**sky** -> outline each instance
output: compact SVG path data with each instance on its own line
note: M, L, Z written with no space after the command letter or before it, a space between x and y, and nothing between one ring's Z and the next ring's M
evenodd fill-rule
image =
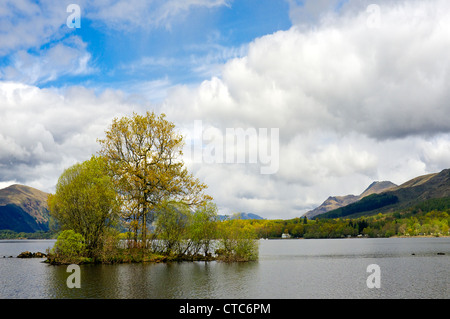
M183 160L191 173L208 185L207 193L213 197L221 213L248 212L270 219L286 219L298 217L321 204L328 196L359 194L373 182L387 180L399 184L420 175L437 172L450 166L450 2L445 0L369 0L241 0L194 0L144 1L134 0L60 1L0 0L0 188L19 182L52 193L62 172L71 165L88 159L99 150L98 139L103 137L113 118L151 111L166 114L186 140Z

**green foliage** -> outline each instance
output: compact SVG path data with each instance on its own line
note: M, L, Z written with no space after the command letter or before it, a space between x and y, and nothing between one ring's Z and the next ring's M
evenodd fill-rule
M157 239L159 239L159 250L169 255L173 254L178 255L183 254L186 249L185 245L183 245L188 238L190 222L191 222L191 213L187 204L179 202L172 202L164 201L159 204L156 210L157 215L156 228Z
M0 230L0 239L51 239L55 238L55 233L50 231L45 232L41 231L39 231L31 233L20 232L18 233L14 231L10 230Z
M120 261L118 258L118 254L119 250L121 237L120 233L117 229L111 228L107 228L102 234L99 239L102 245L98 245L97 251L94 252L94 256L96 256L97 262L106 263L114 263Z
M445 197L443 198L435 198L424 201L412 207L411 212L415 213L420 212L442 211L445 211L450 209L450 197Z
M254 260L258 254L252 229L241 230L235 227L221 226L221 234L218 233L219 224L216 206L211 202L212 198L202 192L208 187L187 171L181 158L183 137L175 131L174 124L166 120L164 113L158 116L151 111L142 116L135 114L131 117L116 118L105 134L105 139L99 141L102 147L100 151L101 156L93 156L90 160L74 165L63 172L58 181L55 194L49 196L48 203L51 215L58 226L63 232L59 237L54 251L50 257L50 262L84 261L89 260L102 263L159 261L174 260L210 260L214 258L212 252L218 237L222 237L228 260ZM119 234L117 229L121 229L125 233ZM116 222L120 223L119 227L114 228Z
M155 251L166 255L170 257L177 256L182 259L196 259L207 260L212 259L211 251L213 247L213 241L218 237L218 218L216 205L211 202L206 202L193 212L190 210L189 206L180 202L170 202L164 201L158 207L155 233L157 241L152 246Z
M124 208L122 212L122 218L126 223L128 230L134 234L134 245L143 244L143 249L147 248L147 236L153 223L157 217L158 207L166 200L186 203L192 206L196 206L212 198L202 193L207 186L194 177L187 169L182 160L183 136L176 131L173 123L167 120L164 114L157 115L153 112L147 112L143 116L135 113L131 116L113 119L112 124L105 133L105 139L98 140L101 145L100 154L106 159L109 172L114 178L115 186L121 197Z
M450 222L449 211L432 210L428 212L417 210L417 206L410 209L387 214L381 214L350 219L350 218L319 219L311 220L306 220L306 224L304 224L305 218L296 218L288 220L245 220L241 226L251 229L255 233L258 238L281 238L283 232L288 232L293 238L341 238L361 236L368 237L416 236L448 236ZM441 203L441 201L432 201L420 207L436 207L435 203Z
M51 251L47 254L49 255L48 260L52 263L60 264L64 264L81 263L87 260L86 255L86 246L85 241L82 235L71 230L65 230L59 235L55 244Z
M211 202L205 202L199 209L195 211L192 217L189 232L189 237L192 242L193 246L193 255L202 254L209 257L213 244L213 240L217 238L218 228L218 217L217 208L215 204Z
M236 219L238 220L233 220L225 221L220 224L219 237L219 246L215 253L218 255L218 260L229 262L244 261L256 261L259 256L259 243L256 234L251 226L247 225L246 221Z
M94 252L98 250L101 243L100 238L106 229L112 225L116 220L120 206L111 178L107 174L105 167L106 162L103 158L94 156L90 160L74 165L63 172L58 181L55 194L49 196L48 202L51 215L63 230L73 230L77 233L81 234L85 240L88 256L95 257Z

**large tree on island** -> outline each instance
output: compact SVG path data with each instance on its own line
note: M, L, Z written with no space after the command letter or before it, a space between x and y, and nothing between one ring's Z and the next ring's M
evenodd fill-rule
M101 157L93 156L88 160L74 165L65 170L61 175L58 180L55 194L50 194L48 198L48 203L50 214L62 230L72 230L77 233L82 235L86 243L87 252L89 257L95 257L102 245L102 238L110 227L116 222L121 205L116 193L113 182L106 169L106 161Z
M203 191L207 186L190 174L184 165L182 158L183 137L175 131L175 125L166 119L164 113L158 116L153 112L148 112L144 115L134 114L130 117L115 118L109 128L105 133L105 138L98 140L102 147L100 153L106 160L116 186L125 206L123 218L128 222L129 229L135 233L135 243L138 238L138 232L141 236L142 242L146 247L148 227L155 219L158 205L164 201L179 201L195 208L206 201L211 200L210 196L204 194Z

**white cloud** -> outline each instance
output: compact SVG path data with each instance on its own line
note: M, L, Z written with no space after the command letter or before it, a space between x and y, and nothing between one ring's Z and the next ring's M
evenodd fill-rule
M93 63L91 54L80 36L76 35L76 30L66 25L67 19L71 13L67 11L68 6L74 2L70 0L55 1L51 0L41 0L37 2L29 0L5 0L0 2L0 57L4 58L4 63L0 70L0 80L20 82L30 84L42 85L66 75L72 76L85 75L97 71ZM228 5L227 0L197 0L181 1L177 0L163 1L159 0L147 1L134 0L130 1L116 0L104 0L94 1L82 0L77 2L80 8L80 21L89 21L91 28L95 28L99 31L107 34L111 32L135 32L142 35L147 36L146 32L158 28L170 29L173 23L178 23L191 14L195 14L195 9L202 8L214 8ZM161 68L172 62L170 58L164 59L150 57L134 63L129 67L155 65ZM198 73L207 72L195 61L195 57L189 57L193 70ZM213 57L208 56L206 58L212 61Z
M101 138L113 118L123 115L129 115L133 110L140 111L138 107L134 107L119 91L105 91L98 96L91 90L80 87L72 87L64 90L46 89L40 89L36 87L13 82L0 82L0 107L1 111L0 142L0 182L13 180L31 185L40 185L46 190L50 190L56 183L57 179L64 169L78 161L82 161L88 158L98 150L97 138Z
M214 77L197 87L176 87L169 94L161 110L181 126L191 126L194 120L201 120L222 132L227 128L280 128L280 171L270 177L259 175L250 164L229 166L218 165L215 172L212 167L195 167L196 172L209 179L221 202L272 217L279 215L298 216L314 203L318 205L330 195L358 194L374 180L390 180L395 183L401 183L418 175L436 171L448 167L450 124L447 120L450 113L450 55L449 18L450 4L444 1L380 3L381 12L380 25L374 28L367 24L368 12L351 1L337 10L338 3L323 14L313 27L298 26L256 39L248 45L247 55L229 60L222 68L222 77ZM261 185L270 185L272 206L264 195L258 195Z
M23 0L2 0L0 3L0 17L1 21L0 26L1 45L0 46L0 56L9 54L19 50L25 50L29 48L38 48L42 45L52 40L61 38L72 30L66 27L67 14L66 9L67 5L71 3L71 0L56 1L48 0L42 0L37 3L35 1Z
M42 0L38 2L30 0L1 0L0 5L0 34L1 40L0 57L21 50L26 50L30 48L39 48L44 44L61 39L75 30L65 25L70 14L67 10L68 5L75 2L71 0ZM156 0L149 1L131 0L100 0L96 1L80 0L76 2L80 6L81 22L85 19L91 19L93 23L102 26L106 26L110 29L126 31L140 29L149 29L161 27L170 29L172 23L179 21L184 16L196 8L211 8L229 5L227 0L172 0L168 1Z
M118 30L129 31L137 29L149 29L162 27L170 30L172 24L180 20L194 8L211 8L228 5L228 0L171 0L167 1L157 0L147 1L133 0L129 1L115 0L100 0L90 4L85 15L98 23L106 25L109 29Z
M418 147L420 151L420 160L428 166L432 170L438 170L443 167L447 167L450 162L450 134L442 134L426 139L424 139L418 142Z
M448 86L450 79L450 38L447 31L450 25L437 24L436 20L447 14L450 5L442 2L432 2L429 6L438 3L441 7L433 16L418 25L406 18L415 13L415 7L384 7L383 27L374 31L365 25L366 12L351 19L347 17L309 31L304 31L295 27L259 38L250 44L247 57L233 59L224 65L222 77L206 81L188 97L182 87L178 92L193 106L194 112L179 113L181 118L190 120L204 117L231 125L241 122L258 127L279 126L287 136L321 127L341 132L355 131L379 139L408 136L416 134L445 132L450 129L450 125L445 116L450 112ZM166 103L167 110L179 110L176 95Z
M13 81L30 84L43 84L50 81L53 81L62 76L67 75L85 75L96 71L91 65L91 55L86 49L86 45L79 37L73 36L46 49L41 50L36 55L23 50L18 51L11 56L12 63L0 70L0 79L8 81Z
M55 80L64 75L85 75L94 71L92 64L91 54L87 51L87 46L79 36L74 35L75 29L69 28L66 24L69 14L66 10L68 5L74 1L67 0L60 1L42 0L38 2L25 0L14 1L6 0L0 2L0 56L6 62L0 70L0 80L19 82L30 84L42 84Z

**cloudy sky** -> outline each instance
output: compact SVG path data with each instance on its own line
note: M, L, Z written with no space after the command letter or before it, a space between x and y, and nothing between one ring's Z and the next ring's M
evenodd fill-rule
M209 185L208 193L213 196L222 213L251 212L266 218L294 218L317 206L331 195L359 194L374 180L389 180L398 184L416 176L439 171L450 166L450 2L446 0L409 1L267 0L151 0L50 1L2 0L0 4L0 188L19 182L51 193L62 171L74 163L85 160L100 149L96 139L101 138L113 118L152 110L166 115L186 137L185 163L198 178ZM247 143L226 143L231 133L240 131L248 135ZM243 160L226 160L230 152L247 155ZM69 4L76 4L80 9L79 16Z

